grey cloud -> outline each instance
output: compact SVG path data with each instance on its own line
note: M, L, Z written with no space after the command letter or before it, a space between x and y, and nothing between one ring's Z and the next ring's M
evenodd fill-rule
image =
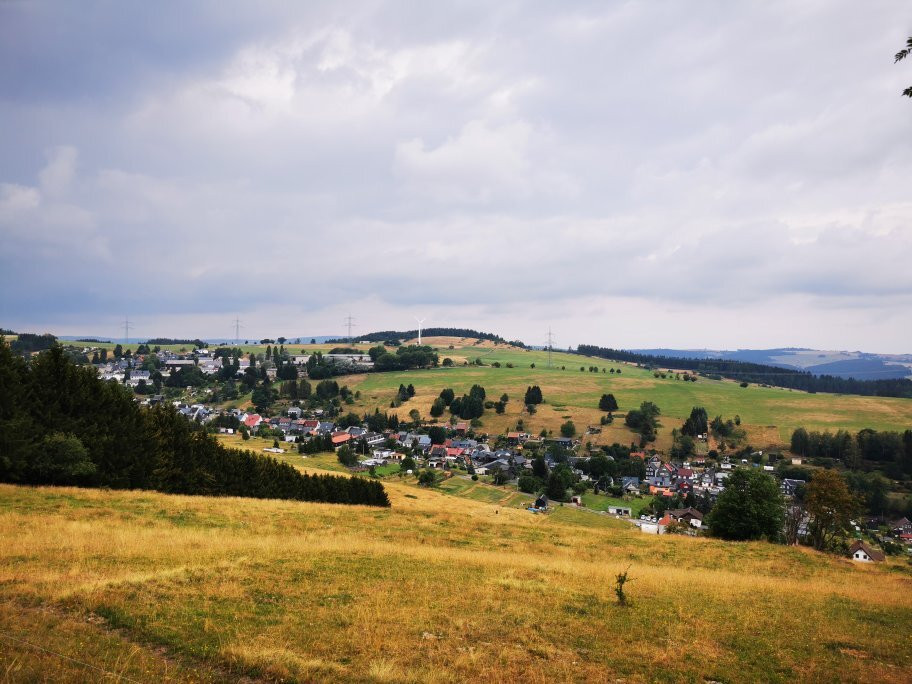
M708 0L696 3L581 3L569 9L518 3L402 6L382 2L251 6L240 3L69 6L45 2L0 4L0 210L2 314L6 326L102 321L125 309L182 325L215 325L233 311L265 327L291 315L330 326L338 317L331 309L362 305L364 326L420 307L455 325L482 324L538 334L549 318L577 331L575 340L646 346L677 344L675 334L715 347L730 328L745 329L742 346L761 344L776 306L790 306L782 336L794 330L838 346L844 334L837 315L856 316L865 303L869 345L906 350L908 331L894 313L912 298L912 206L908 201L912 121L890 58L902 38L891 2L801 5L786 2L733 4ZM605 326L612 311L624 312L628 325ZM699 322L709 308L719 324L708 328ZM811 344L810 340L777 338L776 343Z

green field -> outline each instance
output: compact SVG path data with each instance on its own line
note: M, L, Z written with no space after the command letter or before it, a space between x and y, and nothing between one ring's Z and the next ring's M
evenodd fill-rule
M629 365L564 353L553 353L553 368L547 368L547 352L458 346L452 350L438 346L441 358L449 356L459 363L481 357L485 363L501 362L502 366L466 366L342 377L339 381L362 393L355 409L361 412L378 408L386 412L399 384L414 384L418 394L396 410L403 419L413 407L427 420L431 404L442 388L451 387L460 395L477 383L486 388L488 399L497 399L505 391L510 397L506 414L499 416L489 409L483 418L484 430L495 434L514 427L521 417L528 431L536 435L543 427L556 432L569 415L582 433L587 425L597 425L602 412L596 408L601 393L614 393L622 413L646 400L655 402L663 411L657 447L670 447L670 430L681 425L693 406L705 406L710 416L740 417L750 442L759 447L786 444L794 428L801 426L815 430L835 430L841 428L856 431L867 427L879 430L903 430L912 427L912 399L807 393L752 385L744 389L734 381L699 379L696 383L680 380L655 378L652 372ZM621 415L612 426L606 426L601 435L582 438L596 443L629 443L636 437L624 427ZM522 398L528 385L540 385L546 402L531 417L523 411ZM623 369L621 374L580 372L580 366Z
M441 359L449 357L456 363L455 367L338 377L338 382L361 392L361 398L349 409L360 413L376 409L388 411L399 384L414 384L418 395L394 411L405 420L409 411L416 408L427 421L432 401L444 387L452 387L458 394L467 392L474 383L485 387L489 399L496 400L506 391L510 398L505 415L497 416L491 409L485 412L482 431L497 434L516 427L517 420L523 419L526 430L536 435L544 428L557 434L560 424L572 418L582 439L599 445L616 441L627 445L637 438L623 426L623 413L648 399L662 408L662 424L655 446L661 450L671 447L670 429L681 425L693 406L703 406L711 416L740 417L749 442L759 448L785 445L796 426L816 430L859 429L900 430L912 428L912 399L807 393L785 389L752 385L744 389L734 381L699 378L696 383L654 377L652 372L635 366L555 351L551 368L547 368L548 353L486 343L479 345L457 338L429 338L425 341L435 346ZM613 393L621 405L614 424L603 428L602 435L582 436L587 425L597 425L603 413L596 408L601 393ZM521 400L528 385L540 385L546 401L532 417L525 412ZM326 352L336 345L287 345L290 353ZM622 374L580 372L580 366L622 369ZM249 394L225 404L226 408L248 404ZM243 345L244 352L265 352L265 345ZM461 365L481 357L486 366ZM365 352L371 345L353 345ZM491 366L499 361L501 368Z
M619 506L630 507L632 518L638 518L643 510L651 503L653 497L634 497L629 500L605 496L600 494L595 494L591 492L587 492L582 495L582 502L585 507L593 510L604 511L613 506Z

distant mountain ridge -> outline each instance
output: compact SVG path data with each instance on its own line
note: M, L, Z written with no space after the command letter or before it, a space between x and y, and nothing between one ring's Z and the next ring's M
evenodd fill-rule
M646 349L630 349L636 353L686 359L721 359L754 363L811 372L815 375L828 375L836 377L863 380L895 379L912 377L912 354L880 354L857 351L829 351L795 347L787 348L723 350L686 350L662 348Z

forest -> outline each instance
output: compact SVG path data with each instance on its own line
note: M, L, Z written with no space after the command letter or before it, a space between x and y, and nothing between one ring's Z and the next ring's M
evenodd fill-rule
M0 339L0 481L21 484L44 485L70 485L119 489L149 489L170 493L288 499L334 503L390 506L382 483L364 478L305 474L288 464L248 451L226 448L199 426L183 418L171 405L144 409L134 399L130 391L119 384L99 379L94 368L76 365L58 345L29 359L17 355Z
M719 359L693 359L650 355L589 345L579 345L576 352L583 355L628 362L654 368L670 368L693 371L705 375L717 375L743 382L769 385L811 392L817 392L889 397L912 398L912 380L906 379L861 380L823 375L814 375L808 372L781 368L749 362Z

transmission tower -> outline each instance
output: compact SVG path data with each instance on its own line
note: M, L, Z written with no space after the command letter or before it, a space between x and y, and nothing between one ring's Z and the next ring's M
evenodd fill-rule
M238 346L239 342L239 330L244 327L237 316L233 323L235 332L235 346Z
M129 333L130 329L134 326L132 324L126 316L123 323L121 326L124 331L124 345L128 345Z
M354 322L355 320L350 314L344 319L347 325L348 332L348 336L349 344L353 343L352 342L352 327L357 327Z
M552 368L552 354L553 340L553 336L550 325L547 336L548 361L548 368Z

